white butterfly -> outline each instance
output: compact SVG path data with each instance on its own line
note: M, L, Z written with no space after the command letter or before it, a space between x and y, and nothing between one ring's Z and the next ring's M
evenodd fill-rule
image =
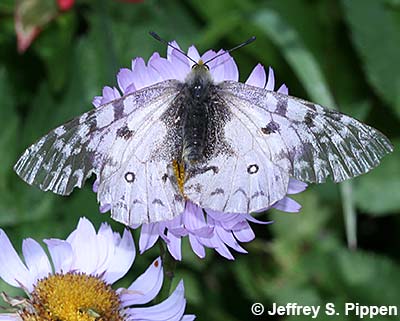
M26 182L61 195L69 195L75 186L80 187L94 171L98 181L98 199L101 205L110 204L113 218L128 225L169 220L181 214L188 199L203 208L230 213L247 213L264 209L282 199L286 194L290 177L306 182L321 183L330 175L335 183L365 173L379 164L380 158L393 150L389 140L377 130L343 114L294 97L234 81L221 81L213 79L207 64L198 60L183 81L175 79L165 80L125 95L88 112L53 130L27 149L15 165L15 171Z

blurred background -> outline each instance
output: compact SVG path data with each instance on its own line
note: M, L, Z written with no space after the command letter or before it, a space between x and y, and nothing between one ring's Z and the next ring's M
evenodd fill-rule
M339 311L346 301L369 305L400 305L400 165L400 0L219 0L154 0L134 1L100 0L58 0L1 0L0 7L0 224L20 252L22 238L32 237L37 240L52 237L64 238L74 229L80 216L87 216L97 227L105 220L120 232L123 227L109 218L109 214L99 215L95 194L88 182L82 190L75 190L69 198L42 192L20 180L12 170L13 165L25 148L51 129L92 108L91 101L107 85L116 86L115 76L120 67L130 67L131 59L138 56L148 59L155 50L165 56L166 48L147 34L152 29L168 40L177 40L183 50L194 43L201 53L209 49L230 48L255 35L256 42L233 53L243 82L258 62L274 68L278 85L286 82L292 95L337 108L379 129L392 140L396 150L384 159L378 168L342 187L331 183L311 187L294 198L304 206L298 215L272 211L261 215L260 219L276 221L271 225L254 227L257 239L244 245L249 254L235 253L236 260L232 263L210 250L204 260L196 257L184 241L183 261L178 264L175 281L183 277L188 301L187 313L196 313L199 320L262 320L251 315L250 307L253 302L261 302L268 308L273 302L323 305L330 301L336 303ZM128 285L159 253L156 247L137 258L129 275L118 285ZM16 295L15 290L0 281L0 290ZM282 317L281 320L308 320L309 317ZM392 320L396 318L381 316L373 320ZM321 314L318 320L335 319Z

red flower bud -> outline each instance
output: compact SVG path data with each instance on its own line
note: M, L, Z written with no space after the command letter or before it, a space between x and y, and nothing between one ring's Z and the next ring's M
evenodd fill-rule
M71 8L74 4L75 0L57 0L58 6L61 11L66 11L70 9L71 9Z

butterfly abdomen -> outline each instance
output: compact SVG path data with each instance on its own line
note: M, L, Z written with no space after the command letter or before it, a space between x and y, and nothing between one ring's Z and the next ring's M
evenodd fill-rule
M204 157L204 153L207 137L207 132L209 117L207 102L207 99L202 98L198 99L194 99L192 98L187 99L183 110L182 125L182 159L187 163L192 164L201 161ZM206 93L201 92L200 95L204 95Z

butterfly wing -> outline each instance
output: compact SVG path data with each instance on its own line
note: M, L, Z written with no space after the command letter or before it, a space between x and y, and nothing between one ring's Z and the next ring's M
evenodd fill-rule
M272 162L272 155L280 152L281 144L269 144L261 135L257 135L258 129L253 120L242 113L235 105L236 103L222 96L215 108L222 105L228 114L220 131L210 130L209 133L216 135L207 139L215 143L214 154L208 160L193 172L188 171L184 189L184 193L190 200L204 208L231 213L245 213L262 210L284 197L287 191L289 179L289 162L285 159L278 163Z
M157 175L166 171L167 162L166 157L148 158L161 150L157 138L165 131L166 124L159 120L159 116L165 111L178 93L177 82L172 80L159 83L128 95L92 110L51 131L37 142L28 148L20 158L14 168L18 175L28 183L61 195L69 195L75 187L81 187L89 176L94 172L100 179L98 198L101 204L110 204L113 217L128 225L159 220L161 216L174 216L183 207L182 203L174 198L174 189L169 180ZM176 210L161 214L159 209L155 215L151 213L155 206L139 207L135 205L139 200L147 203L151 196L155 199ZM131 173L136 177L127 186L126 173ZM173 192L163 194L159 186L159 182L164 182L163 188ZM138 151L132 153L136 146Z
M219 152L205 164L205 171L189 178L185 187L185 193L196 203L203 207L221 211L236 213L258 211L271 206L274 202L283 198L286 193L289 176L305 182L323 183L329 175L336 183L362 174L378 165L382 157L393 149L388 139L375 129L343 114L297 98L236 82L228 81L219 84L219 95L224 105L228 107L232 115L226 123L222 135L232 149L230 155ZM203 194L196 194L200 189Z
M276 164L289 164L290 175L299 180L307 182L322 183L330 175L334 182L340 182L367 172L378 165L382 157L393 150L389 140L379 131L348 116L333 110L287 95L235 82L226 82L221 84L222 94L223 99L231 104L233 112L251 120L257 128L255 135L263 137L267 142L269 146L276 146L275 151L271 153L271 161Z

